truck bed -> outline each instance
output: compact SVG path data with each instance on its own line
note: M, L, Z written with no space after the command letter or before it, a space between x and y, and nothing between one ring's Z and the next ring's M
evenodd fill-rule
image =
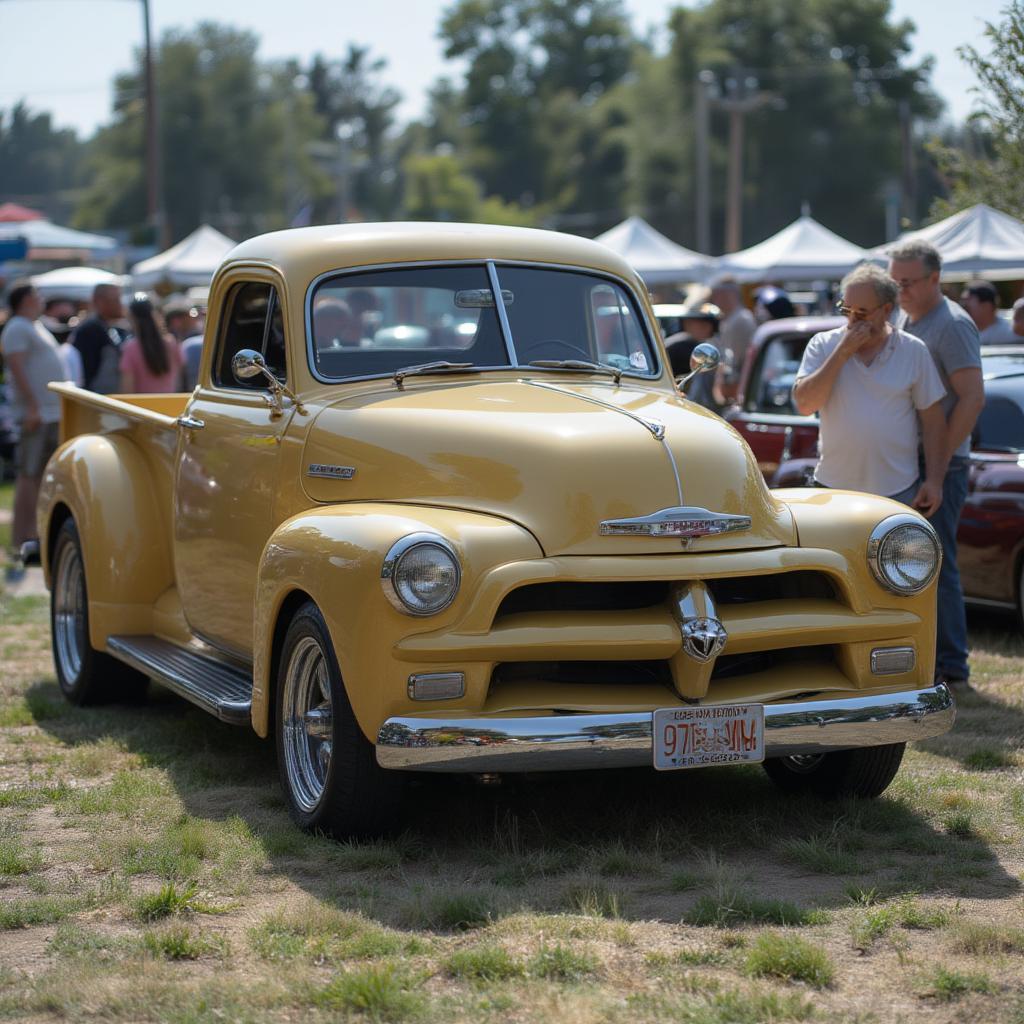
M62 403L61 442L84 433L107 433L124 430L140 425L171 430L176 430L176 418L183 412L189 397L188 393L103 395L66 383L51 383L50 389L60 394Z

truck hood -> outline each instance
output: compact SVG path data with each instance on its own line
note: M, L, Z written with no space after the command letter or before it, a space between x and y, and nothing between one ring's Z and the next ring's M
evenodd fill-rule
M795 528L788 507L776 500L765 485L752 454L738 433L720 418L664 390L548 379L418 385L402 392L390 387L341 399L321 409L309 430L303 455L302 478L306 492L315 502L388 501L460 508L513 520L531 532L547 555L595 555L677 553L687 547L677 536L609 536L601 534L602 521L647 516L664 509L683 506L751 517L750 529L692 539L688 549L703 552L796 544Z

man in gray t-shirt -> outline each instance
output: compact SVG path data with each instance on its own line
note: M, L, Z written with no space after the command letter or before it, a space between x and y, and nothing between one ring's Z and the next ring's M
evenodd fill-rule
M8 300L12 314L0 335L0 346L11 383L13 410L20 428L12 530L12 544L16 552L25 541L36 537L35 508L41 477L47 461L57 445L61 407L59 396L48 389L50 381L65 381L67 376L57 341L39 320L42 304L38 292L29 284L12 287Z
M970 435L984 402L979 335L972 318L957 304L945 298L940 287L941 257L931 244L912 240L891 251L889 272L898 283L902 314L896 325L925 342L938 370L946 395L942 402L947 424L946 454L950 460L944 477L942 506L930 519L943 545L943 560L938 583L938 628L935 676L955 685L966 686L968 677L966 621L957 561L956 533L967 492Z

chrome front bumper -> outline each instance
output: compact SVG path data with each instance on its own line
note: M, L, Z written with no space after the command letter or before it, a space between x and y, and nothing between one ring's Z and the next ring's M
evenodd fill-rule
M445 772L555 771L652 765L652 712L601 714L554 713L544 716L453 718L394 717L387 720L379 731L376 748L378 764L388 769ZM956 707L949 690L942 684L927 688L891 693L765 705L765 757L810 754L925 739L947 732L953 725Z

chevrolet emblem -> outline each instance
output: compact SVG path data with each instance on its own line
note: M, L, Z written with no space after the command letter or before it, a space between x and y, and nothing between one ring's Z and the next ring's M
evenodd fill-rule
M645 516L602 521L599 530L601 536L635 536L693 538L751 529L751 516L720 513L697 507L674 507L661 510Z

